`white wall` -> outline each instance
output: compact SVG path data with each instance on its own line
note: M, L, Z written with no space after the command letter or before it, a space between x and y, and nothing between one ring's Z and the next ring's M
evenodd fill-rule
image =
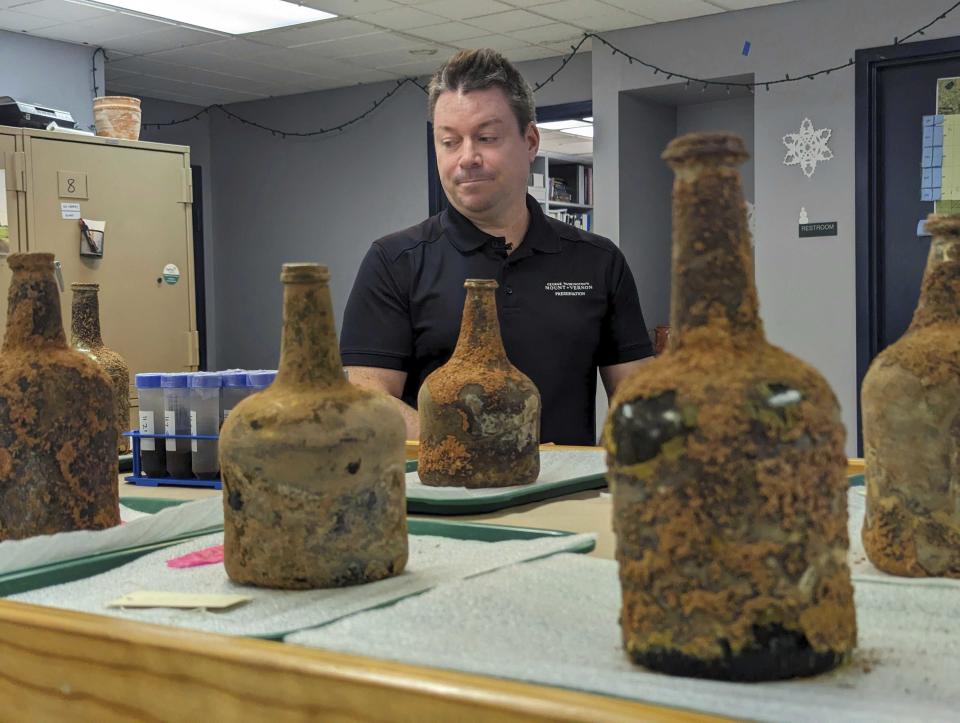
M0 94L70 112L80 128L93 131L93 115L92 108L94 79L92 58L93 48L34 37L0 30ZM104 95L103 57L98 53L96 62L97 72L96 84L100 94Z
M769 340L815 365L824 373L839 398L848 432L847 453L856 450L855 251L854 247L855 191L855 76L852 68L823 77L759 91L755 98L756 272L762 311ZM757 81L795 75L846 62L857 49L888 45L944 11L944 0L804 0L796 2L608 33L604 37L623 50L667 68L695 76L715 77L754 73ZM622 227L619 160L621 137L618 108L619 92L658 85L666 79L597 47L593 61L593 102L597 139L595 145L596 230L627 242L627 230ZM806 116L819 128L831 128L834 159L819 166L812 178L806 178L798 168L784 166L783 134L796 131ZM805 206L812 220L838 221L838 237L797 239L797 223L800 207ZM928 30L920 40L960 34L960 14L955 14ZM749 58L740 53L745 39L753 43Z

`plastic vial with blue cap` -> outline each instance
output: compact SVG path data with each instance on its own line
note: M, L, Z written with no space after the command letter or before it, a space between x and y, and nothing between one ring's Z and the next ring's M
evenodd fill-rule
M175 374L163 374L161 378L161 386L163 390L164 430L165 435L190 435L189 373L177 373ZM165 443L167 473L173 478L188 479L192 477L191 452L191 439L180 439L166 438Z
M247 376L248 384L251 394L262 391L272 384L277 374L277 370L260 370L249 372Z
M217 372L197 372L190 375L190 434L195 435L215 435L219 434L220 413L221 377ZM191 440L192 472L197 479L215 479L219 476L218 445L217 440Z
M164 412L163 391L161 387L161 373L141 373L134 376L138 395L139 417L139 433L144 434L164 434ZM145 438L140 440L140 458L142 471L148 477L162 477L166 475L166 467L165 446L162 439Z
M252 391L248 385L246 370L231 369L220 373L222 381L220 424L224 422L235 406L248 396Z

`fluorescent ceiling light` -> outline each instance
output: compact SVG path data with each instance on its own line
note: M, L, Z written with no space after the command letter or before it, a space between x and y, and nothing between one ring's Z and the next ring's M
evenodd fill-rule
M592 125L589 125L572 128L562 130L563 133L579 136L593 138L594 136L594 129Z
M574 119L572 120L563 120L538 123L538 127L542 129L553 130L565 130L573 128L586 127L588 124L580 120Z
M591 123L593 122L593 117L591 116L590 117L586 117L582 119L585 121Z
M334 14L280 0L99 0L90 4L112 7L144 15L202 28L238 35L308 23L338 17Z

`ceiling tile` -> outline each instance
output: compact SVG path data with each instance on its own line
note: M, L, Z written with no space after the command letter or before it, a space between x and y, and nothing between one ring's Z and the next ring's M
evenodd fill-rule
M411 55L409 50L392 50L388 51L366 54L350 58L349 62L366 68L383 69L399 65L425 61L425 57ZM448 55L429 56L430 61L436 60L437 65L446 60L448 56L453 54L452 50Z
M434 25L421 29L409 29L407 34L438 42L445 43L477 37L489 34L489 31L462 22L447 22L439 25Z
M552 24L550 19L522 10L513 10L502 13L497 13L474 18L470 22L474 25L482 28L492 33L504 33Z
M456 20L471 18L511 10L511 6L497 0L434 0L434 2L429 2L417 7L422 10Z
M343 17L355 17L362 14L367 14L397 7L397 3L387 0L304 0L298 4L333 13Z
M529 43L509 36L492 34L473 39L462 41L458 41L452 44L458 47L467 49L478 48L490 48L499 51L503 51L529 47Z
M205 51L206 46L193 46L195 47L150 54L150 59L184 65L192 65L214 71L250 79L273 83L289 81L293 82L307 77L296 71L288 68L279 68L244 60L232 59ZM112 72L112 65L108 65L108 73Z
M405 30L415 28L420 28L445 22L447 17L430 13L411 7L398 7L394 9L358 16L362 20L381 27L393 30Z
M606 12L597 14L574 21L576 25L586 30L599 32L618 29L637 27L653 23L649 18L613 8L609 8Z
M104 43L108 51L117 50L133 53L146 54L204 44L221 37L219 34L182 27L174 27L147 33L135 34L112 39Z
M430 47L425 41L414 38L409 38L398 34L385 32L379 32L352 38L330 41L308 45L292 49L310 55L331 58L351 57L373 52Z
M102 18L55 26L44 30L43 36L62 41L95 45L104 45L110 40L130 35L168 29L176 26L172 24L158 21L144 19L117 12Z
M275 47L261 43L247 40L240 37L233 37L223 40L216 41L203 45L203 50L217 55L232 59L250 60L259 55Z
M715 5L725 10L739 10L781 3L791 1L789 0L708 0L710 4Z
M405 77L411 77L430 76L445 62L446 58L436 58L427 60L421 59L408 63L404 63L390 66L389 70L393 73Z
M25 31L29 32L52 27L57 27L57 21L28 14L5 10L0 10L0 30L7 30L13 32L21 32Z
M115 10L59 0L32 0L28 2L24 0L18 0L7 5L17 11L54 20L61 23L80 21L106 16L116 12Z
M539 27L520 30L509 33L511 36L530 43L555 43L563 41L578 39L583 34L583 30L575 26L562 23L552 23Z
M579 25L578 21L598 15L602 15L617 10L612 6L596 0L559 0L558 2L554 2L536 7L536 13L558 20L565 21Z
M348 19L338 19L320 21L308 24L247 34L243 36L245 39L277 47L290 47L322 41L355 36L373 32L377 32L377 28L368 24Z
M507 51L503 54L511 61L516 63L530 60L554 57L559 57L559 53L554 49L538 46L529 46L527 47ZM535 78L530 78L527 82L535 83L541 79Z
M612 4L633 13L646 17L656 22L672 21L722 12L721 8L700 0L606 0Z

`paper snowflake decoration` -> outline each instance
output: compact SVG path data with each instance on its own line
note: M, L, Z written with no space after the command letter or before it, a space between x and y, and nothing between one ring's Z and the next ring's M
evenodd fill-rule
M783 163L788 166L799 164L806 177L812 177L819 162L833 159L833 152L826 146L833 130L827 129L815 130L810 119L806 117L801 124L799 133L793 134L788 134L783 137L783 143L788 148Z

